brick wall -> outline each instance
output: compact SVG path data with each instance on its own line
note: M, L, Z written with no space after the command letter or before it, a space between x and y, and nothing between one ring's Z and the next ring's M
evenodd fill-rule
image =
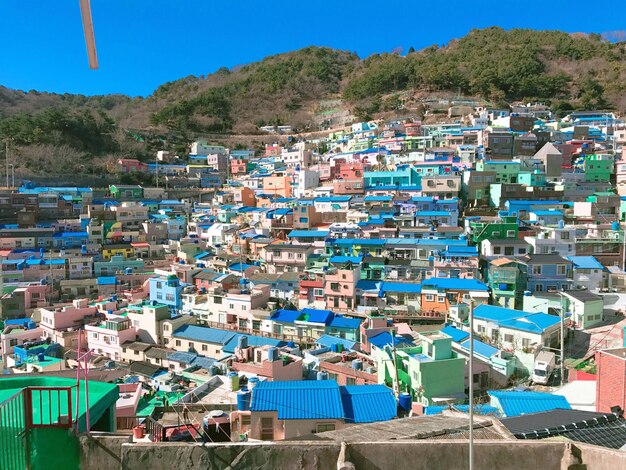
M619 406L626 410L626 349L615 349L613 350L600 351L596 353L597 375L597 382L596 411L601 412L610 412L611 406Z

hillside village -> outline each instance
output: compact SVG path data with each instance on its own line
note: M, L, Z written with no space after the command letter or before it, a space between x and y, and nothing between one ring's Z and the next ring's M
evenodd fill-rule
M0 193L1 322L2 397L21 389L34 401L32 386L53 387L66 398L92 396L85 408L55 408L51 397L36 405L38 425L125 435L129 443L156 445L165 441L233 442L364 439L372 422L380 433L396 432L408 439L428 439L425 429L466 439L469 410L481 428L481 438L513 441L559 436L575 443L619 449L626 445L626 315L626 123L612 111L573 111L561 119L545 104L517 102L503 109L468 102L447 109L449 123L424 123L416 116L355 123L311 140L294 137L288 125L263 129L288 137L287 144L267 144L263 150L226 148L205 138L189 142L187 154L160 149L150 162L120 157L111 169L119 179L151 177L155 186L117 183L104 187L42 186L8 177ZM618 469L625 458L613 457Z

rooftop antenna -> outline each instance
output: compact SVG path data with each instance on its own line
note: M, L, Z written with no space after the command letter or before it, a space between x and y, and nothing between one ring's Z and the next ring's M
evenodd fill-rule
M90 0L79 0L83 27L87 50L90 69L98 69L98 61L95 42L95 38L91 11Z

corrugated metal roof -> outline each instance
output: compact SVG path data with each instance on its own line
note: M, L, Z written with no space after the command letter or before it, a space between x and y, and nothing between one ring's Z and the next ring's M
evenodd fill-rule
M470 334L453 326L447 325L440 331L443 333L451 337L454 342L460 343L468 338L469 335Z
M519 416L525 414L536 413L558 409L571 409L569 402L563 396L546 393L536 392L496 391L488 391L489 395L499 403L504 415L508 417L515 416Z
M345 328L358 329L360 325L362 320L357 318L351 318L338 315L335 315L330 324L330 327L339 328Z
M498 349L492 346L475 339L473 340L474 352L475 355L479 355L485 358L489 358L494 355L498 353ZM470 342L468 338L460 345L465 349L469 351Z
M184 325L175 332L173 333L173 337L177 337L204 342L224 345L236 334L234 333L223 330L192 325Z
M252 396L251 405L251 411L276 411L279 419L344 419L344 413L339 388L335 381L327 380L314 381L260 382L255 386Z
M367 423L391 420L397 416L397 407L396 400L391 389L383 385L355 385L340 387L340 393L345 415L346 422L357 423Z

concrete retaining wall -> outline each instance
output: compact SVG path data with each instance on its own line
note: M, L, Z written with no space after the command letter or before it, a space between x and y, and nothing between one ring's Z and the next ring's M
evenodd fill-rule
M109 437L96 436L81 439L81 470L104 470L148 468L152 470L164 469L171 470L197 468L221 470L232 469L320 469L324 470L337 468L341 444L335 441L320 441L214 444L203 445L190 443L130 444L127 437ZM559 440L530 441L477 441L474 450L475 470L570 470L583 468L587 470L626 469L626 453L583 444L574 444ZM468 468L468 441L452 440L428 441L414 441L380 442L347 444L346 459L359 470L446 470L450 469L463 470ZM574 464L584 463L587 467Z

